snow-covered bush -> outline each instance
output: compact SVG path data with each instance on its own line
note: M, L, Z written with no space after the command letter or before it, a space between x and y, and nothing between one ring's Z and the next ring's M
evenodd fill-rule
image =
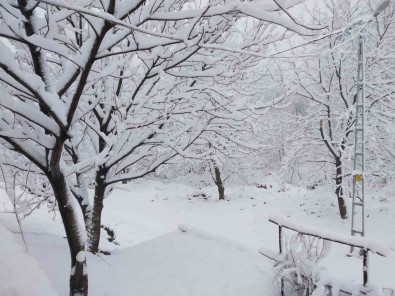
M329 242L319 238L301 234L291 235L285 242L284 255L281 260L276 266L276 279L279 283L282 280L292 286L297 295L312 295L317 286L316 284L319 282L322 269L318 264L319 261L325 257L328 252ZM318 285L319 290L323 288Z

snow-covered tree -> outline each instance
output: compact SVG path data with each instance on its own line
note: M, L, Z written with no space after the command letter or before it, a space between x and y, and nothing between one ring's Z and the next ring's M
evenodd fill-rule
M112 186L119 182L143 177L177 156L201 160L210 159L210 163L214 162L212 150L221 151L222 155L253 149L246 135L252 131L253 113L247 105L251 92L247 91L248 79L244 77L249 70L256 65L258 59L245 54L229 53L219 49L199 49L199 45L187 45L180 43L127 53L122 48L122 44L112 48L96 71L100 73L112 73L117 65L118 77L105 77L99 76L85 94L88 99L86 109L93 108L81 120L80 133L81 139L74 138L66 148L78 169L78 181L72 188L84 214L88 234L90 251L97 252L100 238L100 224L103 201L111 192ZM234 22L225 18L207 19L207 26L217 29L205 32L201 38L205 45L231 43L249 44L254 40L264 40L265 43L277 40L279 33L273 34L267 24L258 22L248 25L254 29L244 36L238 32L226 34ZM89 206L89 201L83 180L82 167L88 172L94 166L95 191L93 204ZM91 158L98 154L105 156L100 164L85 161L80 163L81 155L90 150ZM163 32L176 30L179 24L175 23L157 29ZM92 108L92 101L101 102ZM123 53L114 57L112 51ZM125 46L131 45L129 41L125 41Z
M96 219L95 208L89 205L86 192L88 182L85 177L91 170L96 171L95 177L96 195L106 195L101 190L111 190L107 186L126 179L132 179L150 172L176 154L184 154L185 149L202 137L203 130L224 136L222 125L232 127L227 119L237 122L244 119L233 114L242 112L243 108L236 104L236 94L215 94L218 90L214 85L235 77L248 60L243 51L259 51L272 42L281 39L285 31L311 35L308 28L302 25L285 10L303 1L269 1L259 2L211 1L207 3L172 0L152 1L88 1L68 2L48 0L9 0L0 2L0 86L1 90L0 111L0 136L5 146L30 162L18 162L18 168L27 172L32 166L46 178L52 189L64 226L71 256L70 295L88 295L88 278L85 253L84 227L91 228L78 220L79 208L86 209L85 221ZM202 83L194 82L193 77L205 77L208 73L212 83L207 87ZM234 54L223 53L226 48Z
M366 1L355 3L351 1L328 1L326 7L312 16L315 21L324 21L329 24L330 34L325 38L307 46L301 50L297 50L296 54L307 54L301 58L289 63L294 70L294 74L300 86L296 96L309 102L308 115L298 118L299 124L304 125L309 132L306 136L305 145L307 150L312 143L317 149L309 150L310 156L303 151L304 158L308 160L332 164L334 170L328 175L334 179L334 190L338 200L339 212L342 219L347 217L345 198L347 191L345 177L351 176L356 99L356 84L358 51L357 46L359 33L364 30L367 57L365 62L366 84L368 154L367 163L370 175L382 169L377 164L383 165L389 157L388 151L392 150L393 141L388 138L388 129L393 122L388 116L393 105L393 95L394 91L393 80L389 79L393 73L393 63L387 61L394 43L393 34L393 22L394 6L391 4L384 14L374 18L371 23L357 22L363 15L370 16L378 3L371 1ZM387 120L378 119L382 114ZM381 130L386 130L386 137Z

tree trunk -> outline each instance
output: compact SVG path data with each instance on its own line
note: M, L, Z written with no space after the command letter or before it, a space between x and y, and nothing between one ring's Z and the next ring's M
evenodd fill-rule
M219 200L225 200L225 189L221 176L220 170L219 168L213 160L214 173L215 177L214 181L217 187L219 195Z
M340 158L337 158L335 163L336 165L336 173L335 182L336 188L335 186L335 191L338 201L339 212L342 219L346 219L347 217L347 209L345 205L344 197L343 192L343 183L342 166L342 162Z
M89 252L96 254L99 250L100 237L101 231L101 218L103 207L103 203L105 195L106 186L105 181L107 173L107 168L99 168L96 174L96 181L92 212L91 213L89 221L86 221L87 234L88 238L88 248Z
M347 210L345 204L343 192L343 180L342 167L341 154L345 147L344 146L346 139L344 138L342 142L341 149L338 153L334 150L334 147L330 144L333 140L332 131L331 118L329 108L328 110L328 120L329 124L328 126L329 132L329 136L330 142L327 138L324 133L323 122L322 118L320 121L320 125L319 129L320 131L321 137L328 149L335 158L336 171L335 180L335 193L337 197L338 201L339 212L342 219L347 219Z
M63 223L69 247L71 259L70 286L70 296L88 296L88 277L85 252L85 242L82 238L83 236L81 232L83 229L79 224L77 213L71 202L72 198L66 183L65 177L58 166L56 170L52 170L49 178L54 192L54 195L58 203L59 210Z

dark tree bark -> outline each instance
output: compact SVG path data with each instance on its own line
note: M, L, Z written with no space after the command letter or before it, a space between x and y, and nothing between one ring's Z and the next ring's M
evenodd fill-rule
M342 166L342 162L340 158L337 158L335 164L336 164L336 168L335 185L336 186L335 191L338 201L339 212L342 219L346 219L347 217L347 209L345 205L344 197L343 192L343 179Z
M96 254L99 250L100 237L101 225L101 219L106 188L107 186L105 183L107 172L106 168L101 167L96 174L96 183L93 203L93 207L92 212L90 216L90 220L86 222L87 231L88 235L88 248L89 252Z
M84 200L84 196L79 194L78 192L73 192L74 196L77 200L80 206L81 210L83 214L87 236L87 250L92 253L95 254L99 252L99 248L101 227L101 217L104 204L103 204L105 196L107 185L105 181L107 177L108 169L103 166L99 166L95 176L95 188L93 202L92 204L88 203ZM72 157L74 162L77 163L81 161L73 147L69 149L69 153ZM82 176L81 174L77 174L77 180L78 188L82 188L86 186L81 180Z
M324 133L323 126L323 120L320 121L320 126L319 130L320 130L321 137L328 149L331 153L335 160L336 171L335 176L335 193L337 197L338 201L339 212L341 219L347 219L347 209L345 205L344 197L343 192L343 183L342 162L341 158L342 156L342 151L344 150L345 138L341 143L341 151L335 151L333 146L330 143L332 141L332 127L330 123L328 127L329 133L328 137L329 137L330 142L328 140ZM329 112L328 110L328 119L330 119Z
M224 184L222 180L220 170L217 164L213 160L214 178L214 183L216 184L219 196L219 200L225 200L225 189Z
M58 166L52 169L49 177L54 193L54 195L57 201L60 214L61 215L68 243L71 259L70 288L70 296L75 296L79 295L88 296L88 278L85 253L85 244L81 237L77 214L70 202L70 193L64 176L59 167Z

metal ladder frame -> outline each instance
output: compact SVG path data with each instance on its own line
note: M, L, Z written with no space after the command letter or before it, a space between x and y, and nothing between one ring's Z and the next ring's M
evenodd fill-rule
M352 201L352 212L351 235L359 234L361 237L365 236L365 122L365 57L364 46L365 48L364 40L365 30L362 30L359 35L358 50L358 61L357 82L356 107L354 133L354 166L352 176L353 180ZM354 247L351 247L351 254L354 250ZM356 220L357 218L360 222L359 226ZM357 211L357 207L361 207L359 211Z

